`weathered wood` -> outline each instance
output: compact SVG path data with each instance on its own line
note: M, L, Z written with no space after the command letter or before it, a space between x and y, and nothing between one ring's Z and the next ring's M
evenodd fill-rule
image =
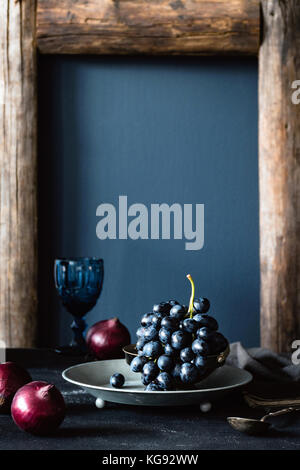
M258 53L259 33L259 0L100 0L38 0L37 27L37 44L41 53L88 54L237 54L254 55Z
M292 104L291 97L293 90L291 86L293 81L300 78L300 5L298 0L264 0L262 4L263 10L263 37L259 57L259 165L260 205L260 248L261 270L261 342L263 346L279 351L291 351L291 344L294 339L300 339L300 105Z
M1 0L0 5L0 173L0 339L5 340L8 346L27 347L34 345L37 305L37 209L36 150L37 131L36 124L36 86L35 17L36 7L35 0Z

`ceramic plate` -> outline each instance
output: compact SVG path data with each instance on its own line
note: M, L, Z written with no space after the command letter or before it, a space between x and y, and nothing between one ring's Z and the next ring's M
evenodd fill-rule
M196 390L172 391L152 392L144 391L144 387L140 381L140 374L133 373L124 359L116 359L85 363L74 366L67 369L62 373L64 379L82 388L90 394L105 401L131 405L158 406L173 406L199 404L205 401L212 401L217 399L229 392L245 385L252 380L252 375L247 371L230 366L225 365L217 369L208 377L199 383ZM115 389L110 386L110 376L117 372L122 373L125 378L125 385L120 389Z

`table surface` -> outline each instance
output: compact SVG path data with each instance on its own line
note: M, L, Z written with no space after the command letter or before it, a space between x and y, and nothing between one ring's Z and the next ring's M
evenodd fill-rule
M234 392L220 401L214 403L210 412L202 413L199 407L192 406L167 408L128 406L108 403L104 409L96 409L95 399L76 386L65 382L60 375L65 368L82 361L74 358L63 357L50 350L31 350L9 349L7 353L7 360L15 361L27 368L34 380L44 380L55 384L63 393L67 407L67 415L59 430L52 436L38 437L19 431L9 415L0 415L1 424L0 449L34 449L77 450L81 449L104 450L166 450L239 449L300 449L300 423L299 416L290 417L288 422L277 422L281 426L264 437L258 437L243 435L232 429L225 420L227 416L261 417L264 412L251 409L244 403L241 392Z

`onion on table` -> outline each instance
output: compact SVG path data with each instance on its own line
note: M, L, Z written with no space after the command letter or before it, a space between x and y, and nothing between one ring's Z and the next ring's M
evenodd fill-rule
M14 362L6 362L0 364L0 413L9 413L12 401L16 392L24 385L32 380L31 376L25 369Z
M50 434L58 428L64 419L65 415L65 404L63 396L57 388L52 384L42 381L33 381L20 388L14 397L11 408L12 417L17 426L23 430L36 435L43 435Z
M86 336L86 340L87 346L91 354L98 359L102 360L105 359L113 359L122 358L124 354L123 353L122 348L130 343L130 335L128 329L120 322L118 318L111 318L113 319L103 320L98 322L89 329Z

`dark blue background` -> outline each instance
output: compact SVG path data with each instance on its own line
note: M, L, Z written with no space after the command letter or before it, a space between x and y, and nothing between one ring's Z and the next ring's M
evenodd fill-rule
M259 344L258 182L257 153L257 64L255 60L239 60L195 58L165 58L41 57L39 66L39 112L40 134L39 154L40 208L40 344L45 346L67 342L70 337L69 325L71 318L59 305L53 285L53 258L61 256L97 256L105 258L105 276L103 293L96 307L87 317L89 325L101 319L117 316L128 326L133 336L140 315L150 310L153 303L173 298L188 304L190 286L184 275L191 273L196 283L196 293L208 297L223 332L231 341L240 340L247 346ZM128 203L144 203L150 208L150 203L205 203L205 245L201 251L185 251L183 240L114 240L100 241L96 236L96 207L103 202L117 204L118 195L128 195Z

